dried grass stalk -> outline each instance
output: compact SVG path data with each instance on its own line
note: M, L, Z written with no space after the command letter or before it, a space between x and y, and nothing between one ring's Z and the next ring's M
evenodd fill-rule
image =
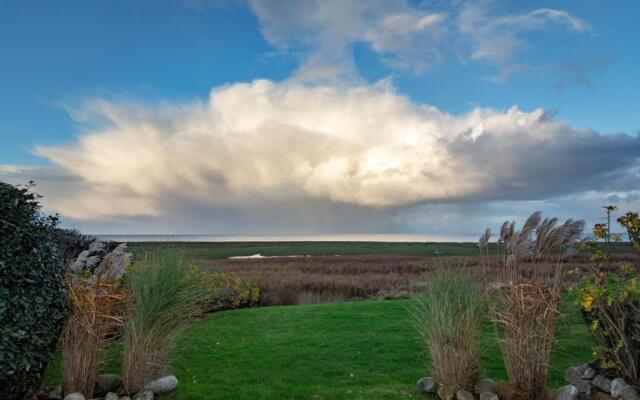
M113 338L118 326L122 324L121 313L124 302L122 293L117 285L107 282L93 282L72 275L68 280L69 293L73 309L63 332L63 393L79 392L88 398L92 398L96 377L100 367L105 361L107 357L106 347Z
M498 271L498 281L491 306L492 319L497 331L506 369L511 382L517 385L521 391L522 397L531 400L543 399L548 372L551 349L555 341L555 330L561 299L561 293L565 280L565 272L563 260L567 253L573 249L584 228L584 221L568 220L560 226L556 218L542 220L540 212L536 212L527 219L521 231L515 232L515 222L505 222L501 228L497 246L501 252L500 256L493 258L485 257L484 264L496 263L490 266ZM478 242L482 255L487 254L488 238L486 233ZM546 268L550 263L554 268Z
M419 329L424 339L435 378L440 384L453 386L459 389L471 390L480 373L479 360L479 346L482 330L483 317L486 311L484 297L478 277L472 275L462 267L444 266L429 285L417 314L419 318Z

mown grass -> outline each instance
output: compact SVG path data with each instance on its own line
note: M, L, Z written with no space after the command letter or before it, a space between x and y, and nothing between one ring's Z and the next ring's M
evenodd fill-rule
M173 371L180 380L179 392L174 399L392 399L425 398L415 392L415 382L427 373L427 363L411 312L411 300L367 301L295 306L244 309L217 313L191 325L173 355ZM570 302L567 313L560 326L558 346L553 356L550 386L555 387L563 385L562 374L567 367L591 359L591 341L589 333ZM492 330L488 324L485 345L487 350L482 359L485 372L494 378L504 379L505 375L499 351L491 334ZM57 359L50 365L44 383L51 386L59 383L60 365ZM105 372L119 372L118 347L114 349L115 361L105 365Z

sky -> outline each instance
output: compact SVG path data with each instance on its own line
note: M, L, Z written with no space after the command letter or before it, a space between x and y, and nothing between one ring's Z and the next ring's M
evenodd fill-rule
M64 225L95 233L195 233L218 234L406 233L467 234L498 227L504 219L521 219L537 209L549 216L600 221L604 204L617 204L620 211L640 209L640 30L638 1L506 1L312 0L20 1L0 0L0 180L18 184L34 180L46 211L60 213Z

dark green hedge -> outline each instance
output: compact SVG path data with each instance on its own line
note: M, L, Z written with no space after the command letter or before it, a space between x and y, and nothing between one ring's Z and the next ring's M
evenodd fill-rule
M37 195L31 191L32 185L17 187L0 181L0 399L9 400L26 398L38 388L44 371L51 356L68 311L68 302L63 264L54 240L54 233L58 222L57 217L46 216L41 213Z

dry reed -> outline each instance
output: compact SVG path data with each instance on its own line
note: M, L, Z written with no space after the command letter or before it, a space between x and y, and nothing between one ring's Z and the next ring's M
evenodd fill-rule
M62 352L63 366L63 393L79 392L89 399L93 394L96 377L100 367L107 358L106 347L112 339L117 328L122 323L121 314L124 303L123 296L118 286L108 282L94 282L74 276L69 278L68 289L72 307L72 312L63 331L63 348Z
M544 397L546 379L548 374L549 362L551 349L555 341L555 328L559 313L562 290L566 277L566 269L562 259L575 247L585 225L583 221L568 220L559 226L557 218L549 218L542 220L540 213L536 212L527 219L521 231L515 232L515 222L505 222L501 227L498 245L501 252L500 256L491 258L487 256L487 247L491 234L488 230L478 241L485 266L497 272L498 281L495 286L494 301L491 308L493 321L501 338L500 345L508 375L512 383L518 386L524 399L536 400Z

